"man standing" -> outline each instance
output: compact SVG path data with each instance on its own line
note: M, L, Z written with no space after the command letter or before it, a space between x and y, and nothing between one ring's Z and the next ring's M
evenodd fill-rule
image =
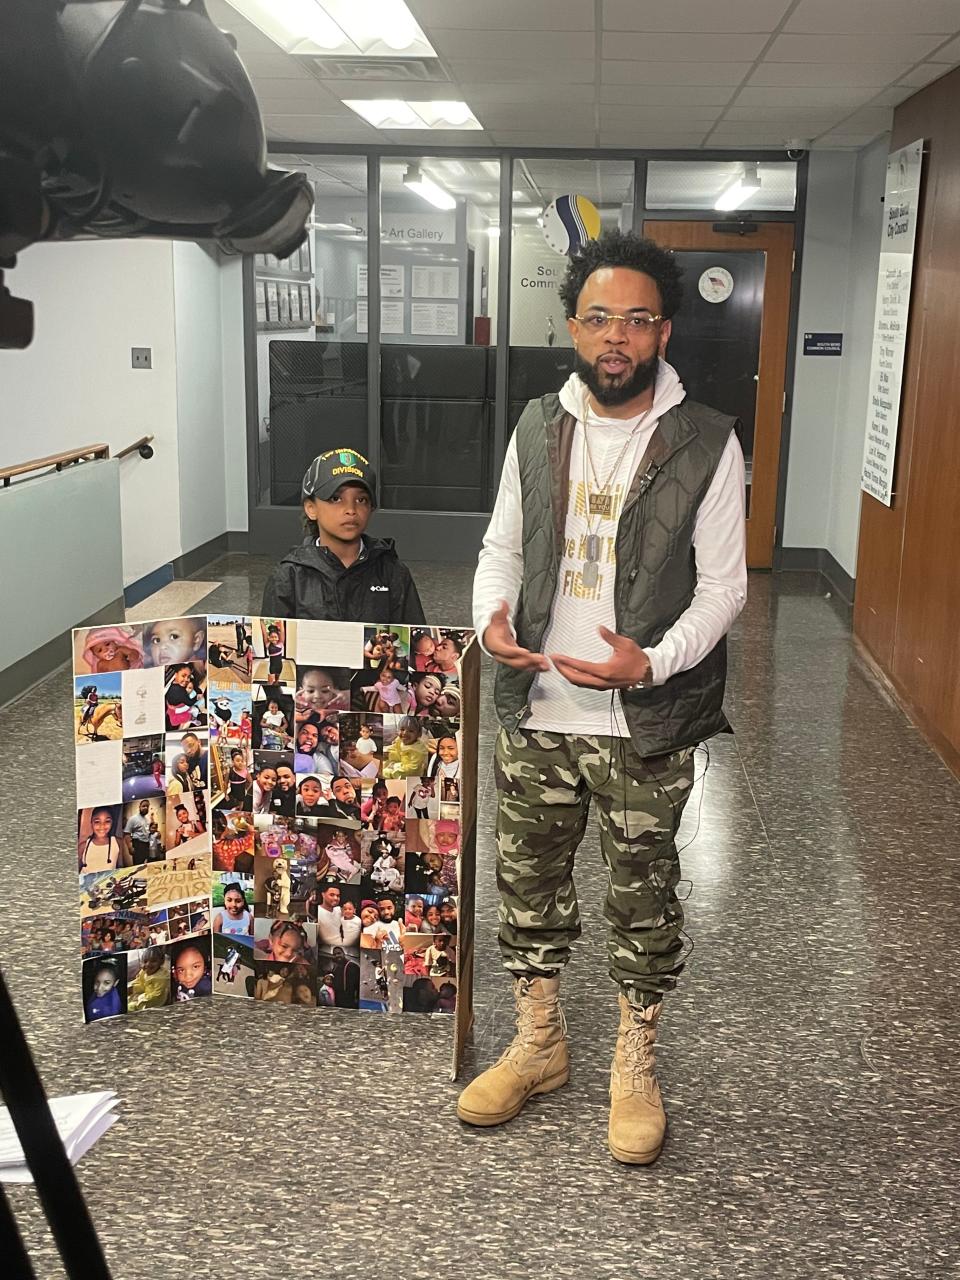
M660 1153L667 1123L655 1075L654 1047L663 994L675 987L682 966L682 909L674 891L681 875L674 838L694 777L693 752L700 741L728 728L722 708L726 664L725 635L746 601L744 466L732 419L687 399L677 373L663 358L683 289L673 255L630 233L608 232L571 260L560 290L576 355L575 372L559 393L528 403L507 449L500 489L481 555L474 587L474 625L485 649L496 659L498 829L499 941L506 968L514 977L518 1033L498 1062L475 1079L460 1096L458 1116L471 1124L494 1125L513 1118L532 1094L552 1091L570 1078L566 1029L559 1003L559 975L581 930L571 869L592 800L598 811L602 852L608 869L609 973L619 988L620 1023L611 1076L610 1150L623 1163L650 1164Z
M128 853L134 865L140 865L145 863L149 860L150 850L150 804L148 800L144 799L139 802L139 812L129 818L124 828L124 834L126 841Z
M322 891L317 913L318 935L321 944L327 948L343 945L343 926L340 888L335 885L326 885Z

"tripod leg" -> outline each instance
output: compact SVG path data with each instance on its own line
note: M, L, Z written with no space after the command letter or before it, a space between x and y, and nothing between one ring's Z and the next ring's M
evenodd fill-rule
M8 1265L10 1270L4 1272L13 1280L34 1280L35 1274L24 1246L11 1207L0 1184L0 1246L5 1262L5 1269Z
M59 1136L42 1085L4 980L0 974L0 1080L0 1092L7 1104L42 1206L70 1280L110 1280L110 1273L73 1169Z

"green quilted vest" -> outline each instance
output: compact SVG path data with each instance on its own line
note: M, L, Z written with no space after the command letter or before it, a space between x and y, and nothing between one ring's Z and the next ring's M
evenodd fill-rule
M707 491L736 420L688 399L664 414L654 432L625 500L617 530L615 596L616 630L645 647L655 646L692 601L696 580L693 535L697 510ZM519 645L539 652L548 625L556 591L565 529L570 459L575 419L561 408L557 394L528 403L516 429L523 512L523 578L514 620ZM670 678L664 685L621 693L630 739L642 756L653 756L690 746L729 728L722 707L726 670L725 637L699 664ZM497 664L494 702L500 723L510 729L521 727L534 674Z

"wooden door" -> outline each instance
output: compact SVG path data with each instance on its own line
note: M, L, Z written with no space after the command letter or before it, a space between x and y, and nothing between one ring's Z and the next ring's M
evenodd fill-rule
M643 234L676 252L685 271L685 299L676 317L667 357L676 367L690 397L741 418L744 428L742 440L747 470L747 563L750 568L772 568L773 556L794 245L794 225L787 223L758 223L756 231L741 235L715 231L711 222L646 221Z

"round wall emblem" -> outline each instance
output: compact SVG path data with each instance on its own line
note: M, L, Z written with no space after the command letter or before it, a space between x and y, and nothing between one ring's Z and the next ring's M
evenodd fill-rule
M705 270L700 277L698 284L700 294L707 301L711 303L721 303L727 300L733 292L734 282L732 275L727 269L719 266L713 266Z

